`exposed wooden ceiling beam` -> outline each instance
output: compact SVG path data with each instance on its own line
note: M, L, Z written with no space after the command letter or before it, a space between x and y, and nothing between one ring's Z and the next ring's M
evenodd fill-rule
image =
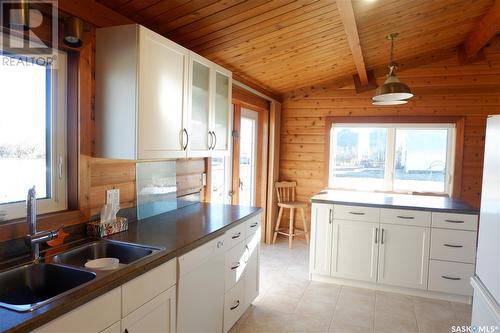
M490 39L500 32L500 0L495 0L495 1L492 7L476 24L469 34L467 38L464 43L464 48L466 58L472 58L487 44Z
M360 44L359 36L351 0L342 0L336 2L339 13L341 17L344 28L351 51L359 77L360 81L362 85L367 85L369 80L368 79L366 68Z
M134 23L134 21L93 0L58 0L58 8L63 11L69 14L80 18L98 27L104 27Z

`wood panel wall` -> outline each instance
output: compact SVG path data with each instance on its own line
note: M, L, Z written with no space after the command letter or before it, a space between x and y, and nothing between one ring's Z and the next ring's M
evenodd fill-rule
M409 116L450 115L466 117L463 168L462 175L454 175L462 179L461 198L475 207L479 207L480 201L484 149L485 127L487 115L500 113L500 39L496 38L485 51L487 60L467 65L460 66L456 57L401 72L398 75L401 81L409 85L416 95L408 104L398 107L375 107L370 104L374 90L357 95L351 82L317 85L290 92L284 96L281 129L280 164L280 180L296 180L298 184L297 192L299 201L309 201L311 196L327 186L324 175L326 170L325 141L325 116ZM381 77L376 79L380 85L385 78Z

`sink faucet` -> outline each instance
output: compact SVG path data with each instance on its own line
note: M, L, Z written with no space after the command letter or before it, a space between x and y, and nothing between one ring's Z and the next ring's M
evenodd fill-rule
M38 262L40 258L39 247L40 243L41 243L57 238L59 230L53 231L45 231L37 232L37 225L36 202L36 193L35 186L28 190L27 203L27 214L26 218L28 226L29 233L26 237L26 242L31 249L31 257L33 261Z

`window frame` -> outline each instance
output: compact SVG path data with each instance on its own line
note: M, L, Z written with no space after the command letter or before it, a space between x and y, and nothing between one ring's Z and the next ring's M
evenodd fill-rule
M401 124L401 127L413 128L420 128L427 124L430 127L448 125L453 125L455 130L449 132L448 142L452 145L447 150L447 159L450 164L447 168L446 172L447 186L447 191L442 193L425 192L425 194L436 195L445 195L458 198L461 194L462 172L463 148L465 124L465 117L445 116L378 116L369 117L325 117L325 135L326 139L325 148L326 165L324 178L328 188L334 188L331 181L330 166L332 161L333 147L331 144L331 133L334 125L349 125L367 127L371 126L376 127L381 127L385 124L392 127L396 124ZM385 164L391 166L391 168L385 168L384 185L384 189L376 191L391 193L396 193L393 188L394 178L392 167L394 166L393 155L395 147L395 128L393 128L394 135L388 135L388 147L386 147L386 160ZM411 191L403 191L406 193Z
M67 147L67 120L68 76L68 54L60 50L55 51L58 58L58 67L55 69L46 69L51 72L50 79L50 115L46 115L51 118L49 131L51 168L50 179L50 198L45 198L37 199L37 214L43 214L66 210L68 207L68 181L67 160L68 156ZM0 222L12 220L26 216L26 205L24 199L22 201L0 204ZM18 55L8 54L1 54L14 58Z

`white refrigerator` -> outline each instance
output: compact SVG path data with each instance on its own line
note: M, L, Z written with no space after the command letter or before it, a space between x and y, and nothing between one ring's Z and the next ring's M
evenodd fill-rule
M478 327L478 331L483 332L479 329L486 329L484 332L500 332L500 208L500 116L493 116L488 118L487 125L482 188L482 193L478 240L477 259L475 276L470 280L474 290L472 314L472 325Z

